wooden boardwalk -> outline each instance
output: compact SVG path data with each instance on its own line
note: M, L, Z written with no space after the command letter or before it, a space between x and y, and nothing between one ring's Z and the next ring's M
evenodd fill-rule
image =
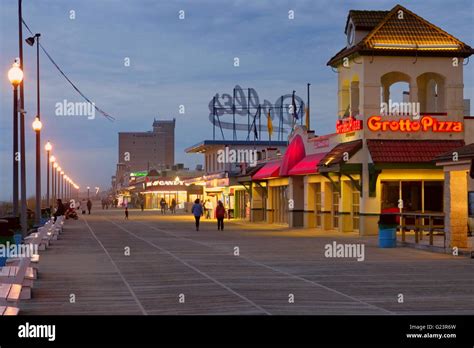
M474 314L474 262L470 259L406 248L378 249L374 237L360 238L353 234L320 233L307 230L291 230L267 225L226 223L225 231L217 231L215 223L204 220L200 232L194 231L193 222L189 216L162 216L157 212L130 211L130 220L124 222L122 210L100 210L77 221L67 221L61 239L54 241L48 250L42 252L39 268L39 276L34 285L32 299L20 302L21 314L115 314L119 315L134 314L157 315L182 314L253 314L257 315L302 314L336 315L341 314ZM325 258L325 244L340 243L365 243L365 260L360 262L353 258ZM398 301L398 294L403 294L403 304ZM240 256L233 255L237 246ZM293 294L295 303L288 300Z

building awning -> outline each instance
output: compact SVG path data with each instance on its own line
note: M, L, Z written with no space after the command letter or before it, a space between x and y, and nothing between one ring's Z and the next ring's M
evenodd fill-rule
M333 165L337 165L344 161L344 154L347 153L349 157L351 157L362 148L362 140L360 139L358 140L352 141L339 144L336 146L323 157L319 163L319 167L328 167Z
M449 151L451 151L464 145L464 140L367 140L367 145L373 161L375 163L431 163L436 157Z
M252 180L259 180L271 178L279 177L280 168L282 163L282 160L277 160L275 161L267 162L257 173L252 176Z
M297 175L314 174L318 172L318 168L317 167L320 161L325 157L326 153L317 153L319 154L315 154L309 155L305 157L299 162L289 171L289 175Z
M300 135L296 135L291 142L288 147L282 160L279 175L282 176L288 176L291 169L299 162L305 157L305 147L302 139Z
M256 174L265 164L266 163L259 163L254 167L250 167L245 174L241 174L237 176L237 182L240 183L247 183L252 181L252 176Z

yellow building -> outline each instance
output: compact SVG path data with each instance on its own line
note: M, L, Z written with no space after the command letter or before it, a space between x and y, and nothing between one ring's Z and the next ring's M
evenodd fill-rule
M346 23L347 42L345 47L329 60L328 64L338 75L338 115L334 117L336 133L318 137L304 127L297 128L290 136L288 149L281 160L268 163L253 176L252 204L266 212L258 216L271 223L286 223L294 228L300 226L339 231L358 231L362 236L378 233L377 223L382 212L400 212L406 214L405 223L409 225L421 215L431 215L433 220L444 218L446 186L443 170L433 161L438 156L460 147L470 140L465 130L473 127L463 113L463 61L474 52L469 46L405 8L397 4L391 11L349 11ZM425 223L429 218L420 218Z

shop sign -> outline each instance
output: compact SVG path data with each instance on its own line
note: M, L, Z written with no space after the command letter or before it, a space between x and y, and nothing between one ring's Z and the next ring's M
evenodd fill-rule
M319 148L325 148L329 146L329 139L323 139L321 140L315 140L314 143L314 148L318 149Z
M147 188L148 187L155 186L178 186L187 185L183 182L185 181L177 180L153 180L155 181L150 181L146 183Z
M356 119L352 116L349 117L344 119L342 119L338 120L336 124L336 133L339 134L347 133L357 131L362 129L362 124L363 126L362 120L358 120Z
M368 128L372 131L380 131L384 132L388 131L397 132L420 132L418 131L426 132L430 131L435 132L462 132L463 128L462 122L446 121L441 121L430 116L425 116L418 120L413 120L408 118L389 121L391 120L382 121L382 116L372 116L367 121Z
M132 172L130 173L130 177L143 177L147 176L148 171L139 171L137 172Z

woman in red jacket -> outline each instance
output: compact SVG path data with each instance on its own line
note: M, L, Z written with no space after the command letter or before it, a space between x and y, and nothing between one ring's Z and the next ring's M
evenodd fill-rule
M225 212L225 208L223 205L222 201L218 201L218 204L216 210L216 215L218 227L218 230L223 230L224 228L224 222Z

